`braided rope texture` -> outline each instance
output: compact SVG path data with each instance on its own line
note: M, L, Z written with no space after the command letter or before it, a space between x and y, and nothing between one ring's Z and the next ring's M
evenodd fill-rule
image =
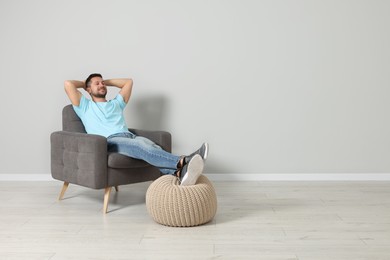
M149 187L146 194L146 204L148 212L156 222L166 226L179 227L188 227L200 225L209 222L215 216L217 208L217 200L215 190L212 184L206 176L202 175L199 177L195 185L185 186L180 185L177 177L170 175L164 175L153 182Z

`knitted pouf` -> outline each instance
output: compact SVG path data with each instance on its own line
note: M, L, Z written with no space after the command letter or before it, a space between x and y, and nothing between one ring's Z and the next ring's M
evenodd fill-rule
M149 187L146 194L146 205L149 213L156 222L166 226L183 227L197 226L209 222L215 216L217 208L217 200L215 191L213 186L206 176L202 175L199 177L195 185L185 186L181 186L177 178L171 175L164 175L153 182Z

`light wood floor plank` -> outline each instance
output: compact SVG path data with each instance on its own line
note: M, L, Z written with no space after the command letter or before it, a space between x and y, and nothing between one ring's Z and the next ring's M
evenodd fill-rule
M154 222L148 214L145 203L145 194L150 182L124 186L120 186L120 192L111 192L108 214L102 215L103 191L70 185L61 202L56 201L62 186L61 182L0 182L0 196L2 200L0 207L0 259L41 259L48 260L71 259L218 259L318 260L327 259L390 259L390 182L214 182L218 198L218 210L214 219L209 223L198 227L188 228L175 228L163 226Z

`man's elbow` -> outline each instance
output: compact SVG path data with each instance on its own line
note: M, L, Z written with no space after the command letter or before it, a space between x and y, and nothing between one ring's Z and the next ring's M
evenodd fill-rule
M133 85L133 80L130 78L128 78L128 80L127 78L124 86L132 87Z
M64 88L66 89L72 87L72 85L73 85L71 81L67 80L65 80L64 83Z
M77 88L75 84L71 81L70 80L66 80L65 82L64 80L64 88L66 92L68 92L76 89Z
M64 80L64 88L66 92L70 87L71 85L70 81L66 80L65 82Z

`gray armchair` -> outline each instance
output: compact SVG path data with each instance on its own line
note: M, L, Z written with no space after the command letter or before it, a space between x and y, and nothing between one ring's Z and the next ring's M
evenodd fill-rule
M159 169L141 160L133 159L117 153L107 153L107 139L103 136L87 134L81 121L70 104L64 107L62 115L63 127L63 131L59 131L51 133L51 172L53 178L64 182L59 198L61 200L69 184L75 184L95 189L105 189L103 211L103 213L107 213L109 199L111 188L115 187L118 192L118 186L128 184L154 180L161 176ZM171 152L171 137L170 133L162 131L151 131L132 129L128 129L137 135L146 137L158 144L166 151Z

